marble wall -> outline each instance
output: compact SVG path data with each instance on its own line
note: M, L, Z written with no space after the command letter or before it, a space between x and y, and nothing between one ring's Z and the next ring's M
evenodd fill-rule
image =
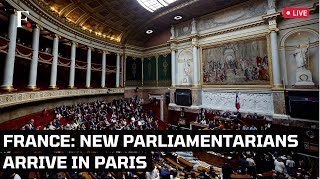
M236 111L235 103L236 99L236 93L239 92L238 94L241 108L240 107L240 112L249 113L256 113L266 115L273 115L274 113L273 97L271 91L267 91L263 92L263 90L254 92L237 90L221 91L223 90L203 90L202 97L202 108L208 108L216 110L225 110Z
M177 85L191 85L193 81L193 59L193 54L191 50L189 49L181 49L178 51L177 60L177 71L176 75L177 81Z

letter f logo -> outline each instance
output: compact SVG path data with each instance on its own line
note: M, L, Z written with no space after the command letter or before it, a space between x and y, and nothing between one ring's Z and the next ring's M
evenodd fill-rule
M21 28L22 27L21 22L22 20L27 21L27 17L26 16L23 20L22 17L22 13L25 13L29 15L29 11L17 11L17 27Z

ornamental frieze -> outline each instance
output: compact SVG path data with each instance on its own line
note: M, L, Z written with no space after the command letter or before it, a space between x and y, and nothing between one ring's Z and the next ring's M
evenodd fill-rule
M18 93L6 94L0 95L0 108L6 107L19 104L23 104L25 103L39 101L51 99L62 98L76 96L98 95L113 94L119 94L124 93L124 89L122 88L110 88L108 89L81 89L57 90L51 91L53 90L41 91L28 92Z

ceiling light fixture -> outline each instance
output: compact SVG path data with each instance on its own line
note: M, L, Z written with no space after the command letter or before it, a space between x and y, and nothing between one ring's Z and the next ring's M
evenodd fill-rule
M178 16L180 15L176 16L173 18L176 20L181 20L182 18L182 16Z
M147 10L151 12L157 11L156 10L169 5L170 4L178 0L137 0L139 4Z
M147 29L146 34L150 34L153 33L153 30L148 30Z

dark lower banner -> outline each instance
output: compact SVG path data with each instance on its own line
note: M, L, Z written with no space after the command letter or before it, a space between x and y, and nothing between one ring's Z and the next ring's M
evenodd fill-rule
M0 131L0 165L3 170L7 169L42 170L54 169L58 170L69 169L88 169L92 170L111 169L115 171L119 170L130 169L146 170L152 166L152 153L164 153L182 151L212 151L216 152L235 151L244 151L248 150L257 152L276 151L282 150L289 151L303 152L305 147L305 135L298 132L282 131L185 131L126 131L121 131Z

